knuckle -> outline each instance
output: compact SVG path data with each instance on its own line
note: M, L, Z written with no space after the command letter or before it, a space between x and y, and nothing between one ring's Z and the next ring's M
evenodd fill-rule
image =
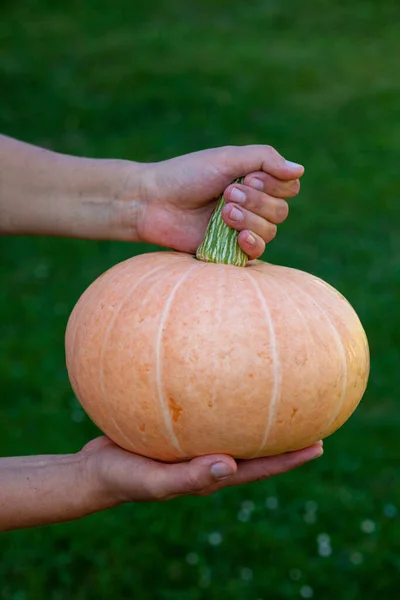
M233 156L236 151L236 147L232 145L225 145L220 147L216 151L216 156L218 161L222 166L224 171L228 172L230 168L231 161Z
M193 494L200 495L204 492L205 488L204 483L199 476L189 473L187 479L187 488L189 493Z
M266 145L265 148L269 155L275 159L284 160L280 153L271 145Z
M240 148L236 145L230 144L222 147L221 150L226 160L229 161L235 156L239 149Z
M265 148L268 153L276 155L277 153L277 152L273 146L269 144L268 144L264 146L266 147Z

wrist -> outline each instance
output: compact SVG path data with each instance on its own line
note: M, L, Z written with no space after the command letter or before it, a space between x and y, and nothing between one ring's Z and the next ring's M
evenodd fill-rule
M57 206L57 212L58 226L54 227L55 235L86 239L136 241L136 231L137 215L140 209L141 201L138 186L140 179L140 164L128 161L109 159L93 159L65 156L61 156L64 164L61 170L64 176L64 181L59 183L62 187L60 194L61 198ZM137 185L132 185L131 180L137 181Z
M91 159L79 158L77 164L77 172L71 192L71 205L76 207L75 216L69 236L87 239L131 241L136 240L136 224L140 201L139 196L130 192L130 181L139 169L138 165L129 161L108 159Z
M99 162L103 162L106 169L108 168L110 173L109 180L113 185L111 197L109 229L109 239L134 242L141 241L139 233L138 226L146 205L148 195L147 188L147 182L148 164L122 160L118 161L112 161L107 160Z
M79 478L86 495L90 513L98 512L112 508L124 503L124 499L119 497L116 488L112 485L108 465L108 461L104 460L104 456L100 448L87 449L85 446L77 455L79 464Z

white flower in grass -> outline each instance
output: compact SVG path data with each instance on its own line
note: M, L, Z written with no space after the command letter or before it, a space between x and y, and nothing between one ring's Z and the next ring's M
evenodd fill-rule
M361 522L361 529L364 533L369 534L374 533L376 529L376 525L372 520L368 519L365 520Z
M318 554L322 557L326 558L332 555L332 549L330 545L331 544L323 544L325 545L320 545L318 548Z
M323 557L328 557L332 554L331 541L331 540L329 535L325 533L320 533L317 538L318 550L318 554Z
M331 540L329 535L325 533L322 533L318 535L317 539L317 543L319 544L323 544L330 543Z
M266 498L265 505L269 510L276 510L278 507L279 503L277 498L273 496L269 496L271 497Z
M209 544L213 546L217 546L221 544L223 540L222 534L219 532L213 532L209 534L208 539Z
M388 518L394 518L397 516L398 512L397 508L394 504L390 503L387 503L383 508L383 514Z
M300 592L300 596L303 598L312 598L314 594L313 590L310 586L306 585L305 585L301 587Z
M247 522L250 520L251 516L251 512L242 508L238 513L237 515L237 519L242 522Z
M241 507L242 509L250 512L254 510L255 506L254 502L251 500L246 500L242 502Z

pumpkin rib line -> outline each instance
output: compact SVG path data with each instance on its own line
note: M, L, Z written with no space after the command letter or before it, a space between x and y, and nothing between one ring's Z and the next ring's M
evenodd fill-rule
M282 295L286 297L287 301L289 302L300 317L302 319L303 325L305 329L308 333L311 340L312 340L312 332L310 327L303 313L302 312L293 300L291 296L286 291L282 285L278 282L276 277L273 277L275 286L279 289ZM307 351L308 353L308 349L306 345Z
M347 392L348 371L346 354L342 340L335 326L326 310L321 306L313 296L304 290L293 281L288 279L289 284L293 286L298 291L311 300L326 320L332 332L341 357L343 366L342 387L337 411L330 420L320 436L323 438L326 431L328 431L341 412Z
M107 342L113 327L119 315L130 298L135 289L153 274L163 270L165 266L155 268L141 276L124 296L117 306L107 326L103 339L102 349L101 350L99 360L99 378L100 396L102 403L100 406L100 411L104 416L103 408L107 403L104 382L104 371L105 355L107 347ZM131 448L132 446L132 442L124 433L115 419L113 413L113 411L109 410L108 414L111 421L119 433Z
M70 354L75 361L76 353L75 345L76 341L76 332L81 329L78 326L81 321L86 313L86 308L89 303L93 303L100 296L103 291L103 287L100 285L94 297L89 293L85 299L81 295L82 302L82 306L79 307L79 312L76 318L71 341L70 348ZM126 264L121 270L117 270L107 281L108 284L112 283L117 277L121 275L129 268L130 264ZM76 387L79 392L79 386L77 383ZM79 397L78 392L75 396ZM78 309L78 303L75 308ZM102 277L106 274L104 274L99 277ZM126 262L128 263L129 258Z
M246 273L256 291L258 297L270 332L270 346L272 357L272 361L274 376L274 381L269 404L269 409L267 422L261 444L254 456L258 456L265 447L271 430L273 421L275 414L275 409L281 393L282 385L282 370L277 347L276 335L271 313L268 307L265 299L262 293L260 285L254 276L247 271Z
M164 422L167 434L173 447L180 453L182 457L187 457L180 445L177 437L174 431L170 412L165 400L165 396L162 383L162 366L161 355L162 341L164 330L164 326L170 309L176 293L178 289L193 270L205 267L206 265L194 264L189 270L185 272L175 284L171 291L160 318L160 322L159 329L157 334L155 352L155 362L156 384L161 412L164 418Z
M293 300L289 293L287 293L285 289L277 282L275 277L275 283L282 293L287 299L293 307L297 313L302 319L304 328L306 329L309 335L311 342L313 339L313 334L311 329L302 311L301 311ZM324 432L329 428L331 423L328 423L328 425L325 425L323 431ZM283 278L286 283L291 282L287 278Z

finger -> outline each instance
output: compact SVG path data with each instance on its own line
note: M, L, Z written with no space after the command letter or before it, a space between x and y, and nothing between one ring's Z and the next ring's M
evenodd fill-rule
M323 454L322 442L318 442L310 446L298 451L285 453L277 456L239 461L237 471L235 475L225 482L223 487L239 485L264 480L282 474L299 467L310 461L319 457Z
M256 234L248 230L244 230L239 233L238 240L239 245L241 248L249 258L250 260L254 260L258 258L262 255L265 250L266 244L262 238Z
M223 207L222 214L224 221L231 227L238 231L248 230L257 235L266 243L270 242L276 235L277 231L277 227L276 225L246 209L231 203Z
M303 175L305 167L287 160L278 153L273 147L265 145L248 145L246 146L230 146L218 149L222 154L222 161L225 165L226 172L229 173L232 179L255 171L259 171L270 174L278 179L286 181L297 179Z
M248 186L277 198L282 198L286 199L294 197L300 192L300 183L299 179L295 179L287 181L282 181L267 173L259 172L253 172L245 177L243 181L244 185Z
M147 476L151 479L147 483L147 487L155 499L164 500L173 498L182 495L204 495L208 490L210 494L217 484L233 477L236 472L237 468L236 462L230 457L225 455L210 455L196 458L188 462L175 464L158 465L157 469L152 469Z
M275 224L280 224L287 218L289 211L289 207L287 202L280 198L273 197L244 185L238 184L234 184L226 189L224 195L225 202L229 204L231 202L239 205L267 220Z

